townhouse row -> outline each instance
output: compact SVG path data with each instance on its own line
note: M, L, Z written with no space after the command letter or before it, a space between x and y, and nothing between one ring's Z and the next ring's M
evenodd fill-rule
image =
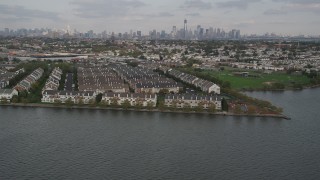
M30 90L30 89L32 85L33 84L41 78L44 72L45 71L41 68L38 68L29 75L15 86L14 89L16 89L18 91Z
M49 77L46 82L45 87L44 85L43 91L48 90L58 90L60 83L61 77L63 72L62 71L59 67L56 67L51 73Z
M42 93L42 97L41 102L46 103L66 103L69 99L72 103L79 104L88 104L92 101L94 102L96 95L97 94L93 91L85 91L87 92L81 91L67 91L49 90L44 90Z
M216 110L221 110L221 103L222 101L220 96L216 95L212 96L206 95L184 94L169 94L165 96L165 106L170 107L180 108L184 108L188 107L191 108L195 108L200 106L204 109L208 109L211 107L209 106L214 106Z
M167 73L172 76L179 79L184 82L190 84L191 84L199 88L204 92L211 93L220 94L220 87L212 82L205 80L189 74L178 71L173 69L169 69L166 73Z
M157 96L156 94L152 94L132 93L114 93L110 92L105 94L104 95L101 102L103 102L107 104L108 105L121 105L127 102L131 105L129 106L134 106L139 107L137 106L145 107L149 106L152 107L156 107L157 101Z
M42 95L42 100L40 100L44 103L66 103L70 101L75 104L89 104L95 102L96 96L97 96L96 92L92 91L76 91L78 92L72 91L61 91L49 90L45 90ZM153 94L127 93L120 93L106 92L108 93L104 93L102 97L101 102L106 104L107 105L121 105L126 102L128 102L132 106L140 106L145 107L150 106L155 107L157 102L157 95Z
M116 71L122 79L124 79L134 91L136 93L147 93L154 94L158 93L162 90L165 90L169 92L177 93L181 90L183 89L183 85L180 83L178 83L171 79L164 77L150 69L138 67L134 67L122 65L113 65L112 67L114 71Z
M23 69L20 69L14 72L10 72L5 70L1 70L0 68L0 89L2 89L6 87L10 84L10 80L17 76L19 74L24 72L26 71L22 68Z

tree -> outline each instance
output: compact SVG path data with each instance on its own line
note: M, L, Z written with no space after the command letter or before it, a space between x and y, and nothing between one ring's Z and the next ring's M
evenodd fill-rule
M161 101L158 101L158 107L160 110L164 110L166 108L165 103L163 100L159 100Z
M11 102L14 103L18 103L19 101L19 97L16 95L15 94L12 98Z
M211 102L210 102L208 106L208 111L212 113L216 112L216 107L215 103Z
M201 112L205 109L204 108L205 103L202 101L203 102L199 102L198 104L199 105L195 107L195 111L197 112Z
M116 97L112 97L114 98L111 98L111 103L109 104L113 107L119 106L118 105L118 99Z
M228 81L224 81L222 85L223 88L231 88L231 83Z
M136 106L135 104L136 108L141 109L142 109L143 105L143 99L139 98L137 99L136 100Z
M277 108L275 111L278 113L283 113L283 108Z
M173 100L171 104L172 109L174 110L178 109L177 108L178 101L177 100Z
M73 102L71 98L68 98L65 102L66 105L68 106L72 106L73 104Z
M83 97L79 97L78 101L78 105L80 105L80 106L84 104L84 102Z
M3 97L2 97L0 101L2 105L3 104L7 104L8 100L7 102L7 98Z
M223 98L221 102L222 110L223 111L229 112L228 111L228 104L225 98Z
M19 97L20 98L27 98L28 94L28 93L25 89L24 91L20 91L18 95Z
M122 103L122 107L125 109L127 109L131 107L131 104L129 100L127 99Z
M96 106L95 100L94 99L90 99L89 102L88 102L90 107L92 107Z
M154 108L154 103L151 101L150 100L147 104L147 109L150 110Z
M278 82L274 83L272 85L273 88L278 89L284 89L285 87L286 86L282 83Z
M96 96L95 100L96 104L99 104L101 102L103 94L101 93L100 93Z
M183 106L183 111L188 112L192 111L191 110L191 105L190 104L185 102Z
M234 113L237 114L241 114L242 113L241 106L242 105L237 104L234 109Z
M167 89L162 89L159 91L159 95L164 95L169 93L169 90Z
M60 101L62 100L56 99L54 101L55 106L56 105L61 105L62 102Z

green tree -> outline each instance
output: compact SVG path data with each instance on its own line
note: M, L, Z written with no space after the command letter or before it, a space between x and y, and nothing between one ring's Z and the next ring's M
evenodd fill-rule
M68 98L65 102L66 105L68 106L72 106L74 104L71 98Z
M116 97L115 97L111 98L110 102L111 101L110 105L113 107L117 107L119 105L118 102L118 98Z
M143 99L139 98L137 98L136 101L135 107L139 109L142 109L143 107Z
M57 99L55 99L54 102L55 105L61 105L62 104L61 100Z
M227 100L224 98L223 98L221 102L222 110L223 111L228 112L228 108L229 109Z
M173 100L171 104L171 109L176 110L177 108L178 101L177 100Z
M210 102L208 106L208 112L214 113L215 111L216 113L216 107L215 103L211 102Z
M100 93L96 96L95 100L96 104L99 104L101 102L103 95L104 94Z
M101 101L99 105L102 107L107 107L108 105L109 104L105 101Z
M2 105L3 104L7 104L8 103L7 98L3 97L2 97L0 101Z
M190 104L185 102L183 105L183 111L186 112L190 112L191 110L191 105Z
M237 114L242 114L241 105L237 104L234 109L234 113Z
M90 107L95 107L96 105L96 103L94 99L90 99L88 103Z
M201 112L205 109L204 108L205 103L204 102L200 102L199 101L198 106L195 107L195 111L197 112Z
M154 108L154 103L151 101L150 100L147 104L147 109L150 110Z
M129 100L127 99L120 105L125 109L129 109L131 106L131 104Z
M164 100L160 100L159 102L158 100L158 107L160 110L164 110L166 108Z
M284 89L285 87L286 86L282 83L278 82L274 83L273 82L272 87L275 89Z
M159 91L159 95L164 95L169 93L169 90L167 89L162 89Z
M19 102L19 98L18 95L14 95L12 98L11 102L14 103L18 103Z
M80 106L84 104L84 102L83 97L79 97L78 100L78 105L80 105Z

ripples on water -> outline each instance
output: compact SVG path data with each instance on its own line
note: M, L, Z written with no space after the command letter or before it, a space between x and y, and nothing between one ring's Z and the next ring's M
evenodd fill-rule
M301 92L271 93L251 93L251 95L265 98L285 107L285 113L294 118L290 121L268 118L226 117L221 116L163 113L87 110L81 110L30 108L0 107L0 179L319 179L320 157L319 109L319 90L306 90ZM302 111L300 106L309 107Z

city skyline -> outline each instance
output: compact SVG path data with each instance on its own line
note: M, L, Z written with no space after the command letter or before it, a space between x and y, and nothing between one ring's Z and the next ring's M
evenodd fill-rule
M72 28L84 32L91 30L97 32L101 32L105 30L108 32L127 32L131 30L138 31L148 32L153 29L171 31L174 25L179 29L184 28L184 19L188 19L188 29L197 29L198 24L204 27L223 28L229 31L233 29L241 29L241 34L258 34L262 35L268 32L283 35L319 35L320 27L320 21L318 17L320 14L320 3L316 0L286 0L282 1L278 0L230 0L226 1L218 0L178 0L173 2L166 0L160 2L151 0L82 0L78 1L72 0L61 1L63 0L51 1L45 0L40 2L35 0L24 1L20 0L4 0L0 5L0 16L1 29L8 28L13 29L26 28L30 29L37 28L65 29L68 25Z

